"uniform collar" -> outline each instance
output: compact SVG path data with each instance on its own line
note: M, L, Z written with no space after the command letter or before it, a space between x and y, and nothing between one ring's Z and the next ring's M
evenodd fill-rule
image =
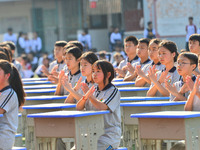
M2 92L12 87L10 85L5 87L1 90L0 91L1 92Z
M161 63L159 62L156 64L153 62L152 61L152 65L161 65Z
M141 63L140 61L140 64L145 64L149 62L150 61L149 57L145 62Z
M175 72L176 68L174 65L168 72L173 73ZM162 72L166 70L166 69L165 67L162 71Z
M127 57L127 61L131 63L132 63L133 60L137 60L139 57L136 55L133 59L129 61L129 60Z
M72 75L71 72L71 70L69 73L71 76L76 75L80 73L80 70L77 71L77 72Z
M108 89L112 86L115 86L111 83L110 83L106 85L102 91L104 91ZM99 92L99 87L97 85L97 89Z
M57 64L63 64L64 61L63 60L60 62L57 61Z

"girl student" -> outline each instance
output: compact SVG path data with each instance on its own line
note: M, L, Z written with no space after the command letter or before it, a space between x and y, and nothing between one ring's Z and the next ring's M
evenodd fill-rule
M109 110L110 112L109 114L105 114L104 117L104 128L105 132L98 140L98 150L110 149L114 148L114 149L118 147L120 143L121 129L120 105L120 93L118 90L111 82L114 77L114 69L112 65L112 64L105 60L97 60L93 65L92 77L94 81L98 86L96 88L93 86L87 91L87 87L83 86L82 88L84 92L87 92L78 102L76 106L77 110L84 110L82 109L91 110Z
M196 78L193 74L193 72L197 66L198 62L198 57L196 54L189 52L184 52L180 54L179 53L177 64L177 70L179 74L180 76L181 74L181 79L173 84L173 86L168 83L168 78L165 79L165 86L168 91L169 91L170 95L170 100L177 101L183 101L187 100L187 98L189 94L191 89L193 88L194 82ZM186 79L188 82L188 84L186 84ZM189 77L191 80L188 81Z
M151 85L150 88L147 93L147 96L169 96L169 92L165 87L164 82L166 77L168 77L168 81L172 86L175 82L179 81L180 77L174 64L176 62L178 54L177 49L177 47L175 43L171 41L163 40L159 45L159 57L161 64L162 64L166 67L161 71L156 72L155 66L149 68L149 70L148 74L151 81Z
M3 117L0 117L0 149L6 150L10 150L14 144L15 136L16 130L17 132L18 122L18 111L19 107L23 105L25 101L25 95L22 84L20 76L16 68L6 60L0 60L0 114L3 114Z
M91 88L93 84L94 86L94 82L92 78L92 66L98 59L98 57L92 52L87 52L83 54L82 55L80 59L80 68L82 76L84 76L87 78L81 83L81 82L82 78L80 76L79 80L76 85L75 88L71 88L71 87L68 81L64 78L63 78L62 82L65 89L70 93L66 100L65 99L65 103L72 103L76 102L74 101L74 97L77 101L81 99L84 93L83 92L81 88L80 87L82 83L83 86L87 85L90 89Z
M190 95L189 95L186 103L184 108L186 112L187 111L200 111L200 87L199 89L200 85L200 75L197 75L196 80L192 89L191 90ZM186 79L186 84L189 85L191 79L192 78L188 77ZM198 54L198 68L200 71L200 57Z
M68 82L71 83L72 87L74 87L78 80L81 76L80 67L80 58L82 54L81 50L79 48L75 47L72 47L68 49L65 49L64 58L65 56L65 64L66 64L69 71L67 74ZM62 79L65 75L65 71L63 70L61 70L59 74L59 78L56 90L55 95L66 95L70 93L63 87L62 83Z
M161 42L161 40L159 39L152 39L150 42L148 49L149 56L152 61L152 63L145 65L142 69L140 65L136 66L135 70L138 75L135 81L135 86L138 87L150 86L151 82L150 78L148 77L148 73L149 67L153 67L155 65L156 70L160 71L160 70L164 69L164 65L161 64L159 60L158 53L158 47Z

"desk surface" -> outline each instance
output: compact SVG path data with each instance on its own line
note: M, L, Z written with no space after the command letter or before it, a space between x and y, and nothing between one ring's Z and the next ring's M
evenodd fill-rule
M200 117L200 112L188 111L163 111L159 112L157 112L145 113L133 114L132 113L131 118L189 118Z
M35 81L47 81L49 79L47 78L26 78L22 79L22 82L26 82Z
M65 96L55 96L51 95L53 96L33 96L25 97L26 101L33 100L53 100L66 99L67 98L66 94Z
M121 92L137 91L145 91L149 90L149 87L122 87L117 89Z
M56 103L51 103L49 104L44 104L34 105L24 106L21 108L26 109L58 109L71 108L75 108L76 106L76 104L70 104Z
M52 84L52 82L50 81L26 81L28 82L23 82L23 85L33 85L36 84L34 85L41 84Z
M115 82L117 81L111 83L116 86L122 86L131 85L135 85L135 82L131 81L133 82Z
M186 102L184 101L176 101L178 102L170 101L147 101L143 102L135 102L125 103L121 103L120 106L125 107L146 107L161 106L165 106L180 105L185 105Z
M122 82L123 80L123 78L115 78L111 81L116 82Z
M27 117L36 118L72 118L81 117L95 115L103 114L107 114L110 112L108 111L57 111L53 112L49 112L43 113L31 114L27 115Z
M122 97L121 96L120 101L147 101L160 100L164 100L162 101L167 100L171 99L168 97L137 97L133 96L135 97Z
M22 87L26 90L33 89L50 89L55 88L58 86L53 84L47 85L49 84L45 85L47 84L43 84L41 85L34 85L28 86L24 86Z
M27 94L29 94L42 93L40 94L45 93L55 93L56 89L36 89L32 90L25 90L26 95Z

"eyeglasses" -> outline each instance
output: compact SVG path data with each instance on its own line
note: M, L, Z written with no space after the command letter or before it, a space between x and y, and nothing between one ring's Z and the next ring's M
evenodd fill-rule
M190 65L194 63L187 63L181 62L183 63L176 63L180 66L183 66L187 64L191 64Z

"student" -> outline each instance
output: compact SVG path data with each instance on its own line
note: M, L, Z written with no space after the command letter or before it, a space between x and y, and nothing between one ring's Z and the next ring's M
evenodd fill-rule
M77 47L81 50L82 53L84 48L83 45L80 43L82 42L76 41L70 41L66 44L68 45L71 44Z
M67 74L68 80L70 84L71 82L72 87L74 87L78 80L81 76L80 67L80 58L82 54L81 50L79 48L75 47L70 47L72 48L67 49L64 54L65 58L65 62L68 68L69 72ZM62 70L59 75L59 78L56 90L55 95L67 95L68 93L64 88L61 81L62 81L62 79L65 75L65 74L64 70Z
M54 69L58 72L60 72L63 68L65 65L63 58L64 48L67 44L67 42L65 41L56 41L54 47L54 52L55 58L56 60L51 63L50 62L49 71L44 65L42 68L43 73L48 77L50 74L51 76L54 67L57 69Z
M122 36L120 32L119 33L119 29L120 28L116 27L114 28L114 32L112 32L110 37L110 41L112 45L112 51L113 49L114 48L116 44L121 44L122 42Z
M72 103L76 102L81 99L84 93L83 92L81 88L80 89L81 84L85 84L90 88L91 88L93 84L94 86L94 82L92 78L92 66L98 59L98 57L92 52L87 52L83 54L80 59L80 68L82 76L85 76L86 78L85 80L81 82L82 78L80 78L76 85L74 89L70 87L70 86L66 79L63 79L62 83L64 87L70 94L65 101L65 103ZM76 101L74 101L74 99L75 97Z
M87 90L87 88L83 87L83 91L87 92L78 102L76 106L77 110L83 110L84 108L87 110L109 110L110 112L109 114L105 114L104 117L104 128L105 134L101 135L98 141L98 150L114 149L118 147L120 143L121 131L121 124L120 103L120 93L118 90L111 82L114 77L114 69L112 65L112 64L105 60L98 60L100 61L96 61L93 65L93 71L92 75L94 82L98 85L95 89L93 85L88 91Z
M28 58L26 55L27 54L23 54L21 57L21 63L23 75L23 78L30 78L34 76L34 74L32 70L32 67Z
M39 65L35 71L35 74L39 77L46 77L44 73L42 71L42 66L45 66L48 70L49 66L49 61L50 61L47 55L45 56L43 56L43 60L41 65Z
M124 59L123 55L118 52L116 53L115 53L113 57L114 57L113 67L116 68L119 66L120 62L124 60Z
M42 41L40 37L39 37L37 32L33 32L33 38L31 42L31 51L35 53L38 58L40 53L40 52L42 48Z
M147 93L147 96L169 96L169 93L167 89L165 88L164 81L166 77L170 76L168 79L169 83L172 85L180 79L180 75L179 75L175 66L174 67L174 62L176 62L178 54L177 51L177 47L175 43L171 41L163 40L159 45L159 57L161 64L165 65L165 68L161 71L159 71L156 73L155 67L149 68L149 72L148 73L149 77L151 80L151 84L150 88Z
M139 66L136 66L135 70L138 76L137 77L135 81L135 86L138 87L149 87L151 83L151 81L149 77L148 76L148 72L149 68L154 66L155 64L155 69L159 71L162 71L160 70L164 69L164 65L161 64L159 60L158 53L158 47L161 42L161 40L159 39L152 39L150 42L148 50L148 53L150 58L153 62L149 64L145 65L141 70L140 64Z
M126 66L129 61L131 65L132 64L139 61L140 59L136 54L137 44L138 46L138 41L136 37L134 36L129 36L125 38L124 41L124 45L125 51L127 55L127 58L120 63L118 68L115 69L115 70L118 75L117 77L120 78L124 78L126 74L127 70L127 66Z
M150 21L147 23L148 27L144 30L144 38L147 38L152 39L156 37L156 33L154 28L153 30L152 23L152 21Z
M169 84L167 78L165 81L165 86L168 91L169 91L170 95L170 100L177 101L183 101L187 100L187 98L190 92L190 89L192 89L194 84L194 82L196 78L193 74L193 70L197 67L198 61L198 57L196 54L189 52L184 52L180 54L179 53L177 64L177 70L180 76L181 76L181 80L174 83L173 86ZM190 84L186 84L186 80L188 77L188 76L192 79ZM187 86L190 85L190 87Z
M22 82L18 72L16 68L7 61L5 60L0 60L0 93L1 91L0 98L0 114L3 114L3 117L0 117L0 149L3 150L10 150L14 144L15 136L16 131L17 133L18 121L18 109L24 104L25 100L25 94L23 88Z
M139 40L139 43L137 49L137 55L140 59L141 60L137 62L132 64L128 63L127 64L128 71L125 77L124 76L124 81L131 81L135 80L137 76L137 72L135 70L136 66L140 65L141 69L146 65L152 62L151 61L149 58L148 53L148 51L149 39L145 38L143 38Z

